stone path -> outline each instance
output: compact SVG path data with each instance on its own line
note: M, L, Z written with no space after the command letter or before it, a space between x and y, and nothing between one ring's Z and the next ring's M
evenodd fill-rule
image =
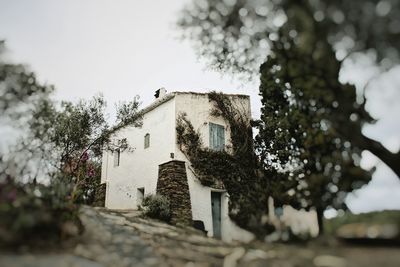
M163 261L145 241L140 237L138 232L133 230L131 225L123 215L109 211L102 211L87 207L83 207L81 218L85 226L85 232L82 238L83 241L75 247L72 254L98 262L103 266L166 266Z
M247 244L227 244L221 241L206 237L200 232L191 228L179 228L153 220L143 219L137 211L114 211L101 208L82 207L81 217L86 229L85 233L77 244L60 252L50 252L39 254L24 253L20 254L0 253L0 267L124 267L137 266L150 267L154 266L201 267L212 267L216 266L231 267L259 267L263 266L276 267L289 267L312 266L318 267L399 266L400 258L400 248L386 248L350 247L334 244L327 245L316 242L306 245L299 245L269 244L258 242Z
M236 262L237 249L238 245L229 245L221 241L206 237L202 232L189 228L180 228L152 220L144 219L140 218L138 211L123 212L111 211L103 209L93 210L95 209L85 207L83 210L82 219L87 230L83 239L87 240L86 244L80 244L75 248L74 253L87 259L94 260L106 266L200 266L234 266Z

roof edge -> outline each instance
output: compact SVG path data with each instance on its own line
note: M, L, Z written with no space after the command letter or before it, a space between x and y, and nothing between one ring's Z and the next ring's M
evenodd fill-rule
M143 115L149 112L166 102L167 102L173 98L177 95L191 94L192 95L204 95L202 96L208 95L211 93L209 92L205 93L197 92L191 92L193 91L185 92L176 91L169 93L162 97L163 98L158 99L152 103L148 106L144 108L140 111L141 115ZM227 94L223 93L224 95L234 97L246 98L250 98L250 96L249 95L239 94Z
M162 104L170 100L175 97L176 94L173 92L171 92L162 97L163 98L158 99L152 103L151 104L140 111L141 115L143 115L147 113L156 108Z

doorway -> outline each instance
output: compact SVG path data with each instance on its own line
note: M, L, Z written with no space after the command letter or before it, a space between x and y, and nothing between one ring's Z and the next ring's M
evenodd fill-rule
M219 192L211 192L211 200L212 212L213 232L213 236L216 238L221 238L221 193Z
M137 206L141 206L142 203L144 198L145 190L143 186L142 188L138 188L137 191Z

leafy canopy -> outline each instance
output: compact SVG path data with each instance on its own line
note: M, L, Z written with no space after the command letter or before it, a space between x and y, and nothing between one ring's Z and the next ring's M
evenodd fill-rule
M354 52L373 50L383 65L389 67L398 63L400 42L400 3L396 0L355 0L351 1L341 0L227 0L223 1L209 0L194 1L183 10L178 22L179 27L183 30L183 37L191 40L198 54L207 59L210 67L225 72L240 74L244 72L253 74L258 72L259 67L270 53L274 42L281 38L278 33L284 25L290 28L290 37L297 37L298 42L302 43L305 37L298 34L310 31L314 27L314 23L300 23L302 28L298 28L298 22L310 16L323 30L322 34L313 37L328 42L334 48L340 61ZM299 18L296 14L299 7L307 11Z

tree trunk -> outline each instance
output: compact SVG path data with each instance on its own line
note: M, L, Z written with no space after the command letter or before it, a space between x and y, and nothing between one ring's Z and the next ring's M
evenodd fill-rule
M316 209L318 225L319 230L318 235L320 236L324 234L323 218L323 214L324 210L325 209L319 208Z

